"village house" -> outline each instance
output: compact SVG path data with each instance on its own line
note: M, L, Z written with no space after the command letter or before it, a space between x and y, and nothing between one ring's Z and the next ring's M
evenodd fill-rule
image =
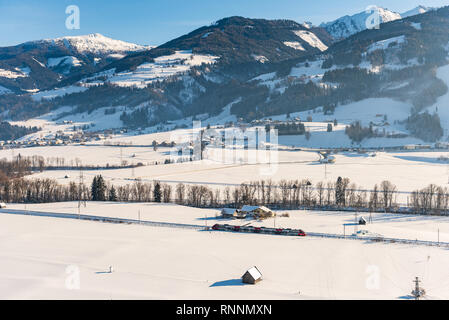
M229 208L224 208L221 210L221 214L222 218L236 218L238 214L238 213L237 209Z
M223 218L227 218L242 219L246 218L246 214L245 214L240 210L232 208L223 208L221 212L222 219Z
M264 206L256 206L244 205L240 211L244 214L248 216L252 216L255 218L266 218L273 217L274 213L268 208Z

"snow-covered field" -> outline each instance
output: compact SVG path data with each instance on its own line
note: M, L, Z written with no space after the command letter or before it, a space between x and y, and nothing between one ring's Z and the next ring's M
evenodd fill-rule
M429 299L448 299L449 257L443 248L425 247L396 244L381 244L358 241L199 231L187 229L114 224L53 218L0 214L0 298L9 299L216 299L409 299L414 277L420 277ZM86 210L99 213L108 210L114 215L129 205L129 213L140 207L146 218L161 218L179 220L181 214L198 219L204 214L203 210L151 204L100 204L88 203ZM448 220L421 219L397 221L399 216L376 217L374 225L398 225L398 230L430 229L435 222L447 231ZM340 218L338 213L298 213L297 221L300 225L319 228L321 224L330 224ZM265 279L255 286L241 284L239 279L246 270L256 264ZM75 203L29 206L34 209L58 211L73 210ZM113 272L108 274L109 266L113 266ZM349 216L340 220L350 220Z
M139 66L134 71L117 73L108 79L111 83L120 86L128 86L145 87L150 83L186 72L191 69L192 66L198 66L202 64L214 64L219 57L207 55L197 55L188 50L178 51L174 54L166 56L156 57L154 62L145 63Z
M336 163L327 165L319 163L317 153L309 151L278 151L279 163L265 164L226 163L208 160L162 165L145 165L155 161L162 162L170 157L170 148L159 148L156 152L150 147L121 147L87 145L85 146L68 146L36 147L11 150L0 150L0 158L16 156L20 153L22 156L41 155L45 158L58 157L65 157L67 165L78 158L83 165L92 164L106 165L119 164L124 160L131 164L141 162L146 166L130 169L98 170L83 171L86 183L90 183L94 176L100 174L107 180L117 185L132 183L137 178L144 182L150 182L157 180L167 183L206 184L214 188L223 188L250 181L272 179L273 181L301 179L308 179L315 183L322 181L336 181L339 176L348 178L360 187L370 189L384 180L388 180L395 184L399 191L412 191L423 188L432 183L443 187L447 185L449 177L449 163L437 159L441 156L449 158L449 152L378 152L374 158L367 154L359 154L355 152L347 152L335 155ZM73 181L78 182L79 170L56 170L32 174L31 178L52 178L63 184ZM407 194L398 194L398 201L404 205L407 201Z
M91 202L87 202L86 207L82 206L80 210L80 214L89 215L140 220L145 221L175 223L205 226L211 226L216 223L239 225L250 223L254 226L289 228L300 228L308 232L312 232L348 235L360 230L366 230L371 234L381 235L385 237L416 240L449 242L449 217L427 216L408 214L372 213L357 213L358 219L362 216L368 221L373 221L365 226L354 226L356 213L349 212L290 210L276 210L277 218L262 221L221 219L221 209L204 209L182 206L174 204L146 203ZM8 204L8 209L56 213L78 214L78 202L61 202L63 203L29 204ZM289 217L282 216L288 212Z
M64 158L66 166L75 166L77 162L82 165L105 166L106 164L118 166L122 161L126 161L130 164L134 164L141 163L146 165L155 161L162 161L169 156L164 154L169 152L167 148L159 148L158 152L153 151L153 149L149 147L144 148L140 147L128 147L106 146L99 144L98 145L56 146L46 146L6 150L0 150L0 158L11 158L20 154L22 156L41 156L45 159ZM146 142L149 144L152 142Z

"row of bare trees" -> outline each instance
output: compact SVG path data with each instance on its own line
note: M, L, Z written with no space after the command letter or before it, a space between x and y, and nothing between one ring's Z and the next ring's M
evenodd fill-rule
M116 186L106 182L105 187L100 188L102 195L92 192L93 186L71 182L67 185L61 185L57 181L49 179L27 179L23 178L7 179L0 179L0 199L5 202L24 203L32 203L86 200L98 199L111 201L130 202L159 202L174 203L197 207L221 207L225 206L238 207L246 204L270 206L274 208L293 209L301 207L329 209L350 208L374 211L398 211L397 199L398 191L395 185L388 181L384 181L367 191L353 183L347 178L339 178L334 182L320 182L313 184L308 180L283 180L276 182L269 180L263 180L222 188L212 188L202 185L183 184L171 185L157 181L149 182L136 181L130 184ZM420 214L438 214L447 213L449 209L449 190L435 185L430 185L424 189L415 191L410 194L408 204L408 210Z
M447 213L449 208L449 192L448 188L431 184L423 189L412 192L409 201L409 205L415 213L426 214L436 214Z

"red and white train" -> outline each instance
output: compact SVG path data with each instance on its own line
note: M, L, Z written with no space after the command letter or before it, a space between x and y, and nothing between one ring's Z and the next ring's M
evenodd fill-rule
M215 224L211 229L219 231L242 232L253 233L270 234L274 234L292 236L306 236L306 234L303 230L299 229L269 228L264 227L244 226L233 225L223 224Z

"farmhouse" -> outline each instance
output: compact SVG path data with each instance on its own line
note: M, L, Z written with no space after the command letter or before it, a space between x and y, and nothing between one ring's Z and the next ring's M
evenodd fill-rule
M403 146L403 149L406 150L416 150L417 148L417 146L413 145L407 145Z
M244 214L258 218L264 218L273 217L274 213L268 208L264 206L254 206L244 205L240 211Z
M237 218L239 214L237 209L229 208L224 208L221 210L221 214L223 218Z
M254 266L245 272L245 273L242 277L242 282L244 283L251 284L255 284L260 281L262 280L262 275L260 271L258 270L256 266Z

